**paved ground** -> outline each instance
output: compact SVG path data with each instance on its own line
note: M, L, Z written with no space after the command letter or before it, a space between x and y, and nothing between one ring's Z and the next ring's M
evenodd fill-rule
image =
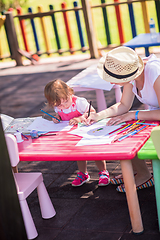
M160 239L160 234L158 230L158 223L155 198L154 187L139 191L138 194L145 232L141 235L134 235L132 232L125 194L116 192L115 186L111 185L104 187L98 187L98 171L93 162L88 162L88 171L91 176L91 180L80 188L73 188L71 185L72 180L76 177L77 169L76 162L21 162L19 165L19 171L41 171L44 177L44 181L52 201L57 213L52 219L45 220L41 218L40 210L37 198L37 194L35 191L28 199L28 203L39 235L36 240L92 240L156 240ZM57 58L47 61L41 61L37 66L29 65L21 67L14 67L14 63L9 65L5 63L0 63L0 100L1 112L14 117L19 117L36 116L41 115L40 108L44 107L45 99L43 93L44 86L49 81L56 78L60 78L65 81L67 81L85 68L99 61L89 59L88 55L79 55L69 57ZM121 172L119 161L107 161L107 168L111 176ZM83 96L92 101L95 108L97 108L94 90L87 92L80 92L79 95ZM106 99L108 106L115 102L114 91L105 92ZM144 108L136 100L133 108ZM147 161L149 167L152 172L151 162Z

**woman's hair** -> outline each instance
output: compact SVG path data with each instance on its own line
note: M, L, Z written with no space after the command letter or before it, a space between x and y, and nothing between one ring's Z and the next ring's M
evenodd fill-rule
M56 79L50 82L46 85L44 90L44 94L48 102L48 104L50 107L59 106L61 103L61 99L67 100L68 96L73 94L74 93L73 89L69 87L66 83L59 79Z

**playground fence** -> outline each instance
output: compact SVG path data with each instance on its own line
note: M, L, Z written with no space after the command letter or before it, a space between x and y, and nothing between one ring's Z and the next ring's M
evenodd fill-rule
M66 3L62 2L60 10L54 10L54 5L49 5L49 11L44 12L42 6L38 6L38 12L34 14L31 7L28 8L28 13L23 15L21 7L17 8L17 15L13 15L13 9L9 9L8 11L3 13L0 17L0 60L8 58L14 59L18 65L22 65L22 55L34 61L38 61L39 57L45 54L49 55L56 54L61 55L67 53L73 54L77 52L84 52L89 51L91 58L98 58L100 55L102 50L109 50L124 43L128 41L140 33L149 33L149 20L151 15L150 11L152 10L156 24L156 29L160 32L160 0L133 0L123 1L115 0L111 3L106 3L105 0L101 0L100 4L92 6L88 0L81 0L81 6L79 6L77 1L73 1L73 8L68 8ZM97 25L97 18L101 18L101 26ZM114 21L111 22L110 17L111 13L114 17ZM139 22L142 23L143 28L139 30ZM137 5L139 10L137 16ZM126 36L126 32L131 34ZM113 36L113 29L115 29Z

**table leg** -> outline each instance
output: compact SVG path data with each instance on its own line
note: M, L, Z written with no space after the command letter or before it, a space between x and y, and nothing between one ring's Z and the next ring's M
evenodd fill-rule
M160 232L160 186L159 188L160 184L160 160L158 159L154 160L152 160L153 172L154 177L155 191L156 198L157 212L158 216L159 230Z
M145 56L148 57L149 55L149 48L147 47L145 47Z
M104 94L103 90L99 89L96 89L96 94L97 104L98 112L103 110L107 108L107 106Z
M138 198L137 194L135 181L134 178L133 169L132 165L131 160L121 160L120 163L121 163L121 167L124 180L125 187L127 200L129 211L130 217L133 233L139 234L143 232L143 225L140 210Z

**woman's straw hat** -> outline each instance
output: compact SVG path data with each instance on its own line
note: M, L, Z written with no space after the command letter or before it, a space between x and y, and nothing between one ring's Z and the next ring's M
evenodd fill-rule
M114 83L118 83L129 82L133 80L139 76L142 72L144 68L144 64L142 60L137 54L135 51L128 47L121 46L110 51L105 55L107 56L102 57L99 62L97 68L98 73L101 78L108 82Z

